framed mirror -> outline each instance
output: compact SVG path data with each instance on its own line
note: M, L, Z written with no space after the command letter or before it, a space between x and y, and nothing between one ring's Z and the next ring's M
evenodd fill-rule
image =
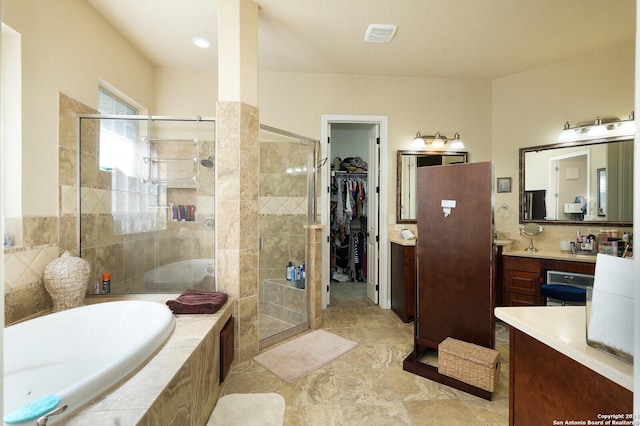
M397 150L397 188L396 223L417 223L416 207L417 203L417 168L427 166L442 165L464 163L468 162L468 153L460 151L425 151Z
M633 173L634 141L627 136L587 141L562 143L521 148L519 153L520 179L519 193L520 223L534 222L552 224L588 224L614 226L632 226L633 218Z

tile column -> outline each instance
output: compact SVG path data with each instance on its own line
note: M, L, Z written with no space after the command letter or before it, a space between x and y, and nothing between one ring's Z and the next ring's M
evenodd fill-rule
M236 360L240 362L249 359L259 352L258 316L258 209L259 161L259 111L257 105L257 26L258 6L249 0L226 0L218 3L219 48L218 90L219 94L216 110L217 129L216 150L215 210L216 214L216 279L219 290L227 293L234 299L235 337Z
M307 269L308 314L309 326L312 331L321 328L323 324L322 309L322 231L323 227L320 223L307 226L307 245L306 249Z

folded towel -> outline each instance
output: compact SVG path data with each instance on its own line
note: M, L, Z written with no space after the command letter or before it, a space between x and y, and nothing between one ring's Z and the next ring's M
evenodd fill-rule
M178 297L174 300L170 300L166 302L167 306L172 310L174 314L212 314L216 312L225 304L228 299L228 295L222 292L197 290L193 289L187 289Z

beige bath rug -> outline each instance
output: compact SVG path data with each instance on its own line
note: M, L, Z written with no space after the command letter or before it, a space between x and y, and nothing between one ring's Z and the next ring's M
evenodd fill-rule
M231 394L221 397L218 401L206 426L282 426L284 422L285 410L285 400L281 395L274 393L257 393L253 394Z
M356 343L323 330L316 330L258 355L252 359L274 374L289 383L293 382L328 364L356 346Z

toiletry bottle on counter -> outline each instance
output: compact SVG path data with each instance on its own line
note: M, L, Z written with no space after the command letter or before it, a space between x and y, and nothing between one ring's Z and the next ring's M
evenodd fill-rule
M109 273L105 273L102 277L102 293L105 294L109 294L110 292L110 275Z
M292 275L293 267L294 269L292 262L290 261L286 268L286 277L287 281L293 281Z

